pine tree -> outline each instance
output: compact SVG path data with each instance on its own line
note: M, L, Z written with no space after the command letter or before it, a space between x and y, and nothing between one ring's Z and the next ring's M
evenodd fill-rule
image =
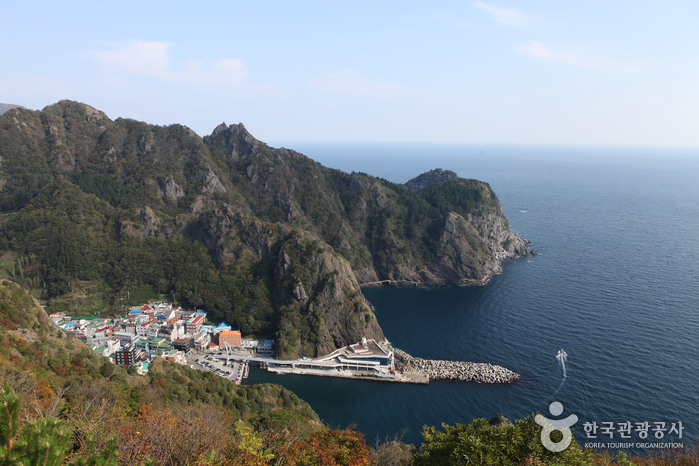
M4 454L11 452L17 435L19 422L19 414L21 407L21 398L17 396L11 387L5 386L0 391L0 402L3 406L0 406L0 458L4 458Z
M65 457L72 445L72 432L58 419L50 417L28 422L21 431L20 436L14 451L20 454L22 459L20 464L37 465L44 465L49 466L62 464Z
M9 385L0 389L0 437L0 465L45 465L49 466L62 464L65 457L72 445L72 434L62 421L51 417L27 422L19 433L19 415L21 408L22 400Z

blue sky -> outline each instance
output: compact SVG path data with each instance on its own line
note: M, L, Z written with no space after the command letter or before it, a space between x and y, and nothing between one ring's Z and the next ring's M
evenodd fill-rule
M242 123L262 141L396 141L699 146L699 2L674 0L535 1L487 0L443 1L326 1L116 2L14 2L0 0L4 45L0 51L0 102L20 104L36 110L64 98L82 101L106 112L112 118L129 117L157 124L183 123L202 135L209 134L218 123Z

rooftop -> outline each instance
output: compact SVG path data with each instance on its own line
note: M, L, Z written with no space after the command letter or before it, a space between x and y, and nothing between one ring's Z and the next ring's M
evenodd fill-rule
M321 359L331 359L337 357L344 359L348 358L351 359L378 358L386 358L390 357L390 353L388 353L375 342L375 340L366 340L361 343L346 346L338 349Z

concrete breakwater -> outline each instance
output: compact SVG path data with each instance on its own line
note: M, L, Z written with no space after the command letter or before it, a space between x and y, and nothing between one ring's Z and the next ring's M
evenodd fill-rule
M436 360L431 360L414 357L399 349L393 348L397 368L405 372L412 371L425 374L432 380L448 380L471 381L481 383L510 383L519 379L520 375L501 366L485 363L478 363L458 361Z

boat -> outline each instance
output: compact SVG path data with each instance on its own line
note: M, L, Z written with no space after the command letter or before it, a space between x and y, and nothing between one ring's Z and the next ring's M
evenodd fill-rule
M562 361L566 361L567 359L567 354L564 349L560 349L557 354L556 357L556 359L558 359Z

